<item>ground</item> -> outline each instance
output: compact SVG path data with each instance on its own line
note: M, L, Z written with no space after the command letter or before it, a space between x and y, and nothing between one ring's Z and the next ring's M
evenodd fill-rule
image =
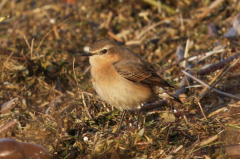
M109 158L113 159L128 158L194 158L198 157L221 158L240 158L239 148L240 136L239 108L240 104L240 71L238 30L240 22L239 14L240 4L239 0L180 0L176 1L164 0L160 1L150 0L115 0L90 0L86 1L66 0L14 0L10 1L4 0L0 2L0 17L3 17L0 27L0 81L0 138L11 138L21 142L36 143L45 147L53 159L64 158ZM139 129L135 128L137 111L128 111L125 117L120 134L115 134L121 115L120 111L109 105L99 98L92 87L88 57L80 57L97 39L110 38L140 55L165 79L177 87L167 91L178 96L184 104L180 104L170 100L156 101L152 104L148 103L143 107ZM188 72L193 76L209 85L213 85L214 90L208 90L204 93L205 86L197 81L187 77L183 70Z

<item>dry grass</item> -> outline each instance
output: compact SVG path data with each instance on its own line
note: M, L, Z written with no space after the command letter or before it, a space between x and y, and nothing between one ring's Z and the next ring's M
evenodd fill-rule
M0 17L11 16L0 23L0 83L0 104L3 104L0 116L0 138L13 138L21 141L41 144L49 151L54 159L61 158L112 158L192 158L196 156L208 156L215 158L239 157L240 153L238 152L240 139L239 126L240 87L239 60L232 68L228 67L239 58L239 38L231 39L223 36L230 28L234 19L236 19L240 9L240 2L236 0L219 0L211 1L197 0L161 1L162 3L132 0L123 2L106 0L98 1L77 1L73 0L51 1L47 0L35 1L30 0L18 1L0 1ZM162 104L166 106L156 104L155 109L141 112L141 129L135 129L136 112L132 111L126 115L121 133L117 136L111 133L117 128L121 113L99 99L92 87L88 59L79 55L95 41L104 38L114 39L144 57L164 78L178 86L195 86L181 92L184 101L182 105L167 101ZM208 90L201 96L206 89L197 82L189 80L182 85L178 83L187 77L182 73L179 60L185 57L190 59L182 64L191 71L192 75L211 85L215 84L214 89L233 95L234 97ZM181 44L185 50L179 59L177 49ZM212 68L199 73L205 66L217 64ZM222 79L215 82L222 75ZM211 53L206 57L207 52Z

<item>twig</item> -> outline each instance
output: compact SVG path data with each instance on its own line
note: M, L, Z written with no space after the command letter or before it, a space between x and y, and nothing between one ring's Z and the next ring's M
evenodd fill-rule
M227 107L223 107L219 109L214 111L215 112L213 112L209 114L208 113L208 118L209 118L219 113L220 112L225 110L229 108Z
M83 74L85 74L91 69L91 65L90 64L87 68L87 69L84 70Z
M108 29L111 27L109 26L113 16L113 12L111 10L108 15L107 20L105 24L105 28Z
M49 106L45 112L45 114L48 114L51 108L52 110L53 106L54 108L56 104L60 102L62 96L63 97L65 96L62 94L52 100Z
M57 30L57 27L54 23L53 25L53 31L55 36L57 40L60 40L60 38L59 34Z
M43 38L40 43L35 52L36 53L38 51L44 40L54 29L55 28L52 29L48 32L47 33ZM58 27L64 23L68 20L68 18L66 19L62 22L55 27Z
M33 37L31 44L30 55L32 56L30 56L32 60L33 48L34 43L34 39Z
M182 70L183 73L188 76L195 80L201 84L209 88L210 88L210 86L199 79L193 76L187 72ZM230 97L235 99L239 99L240 101L240 97L227 93L220 91L214 88L212 90L217 93Z
M124 42L125 41L115 35L112 31L109 31L107 32L109 36L116 40L120 42Z
M141 31L139 35L137 35L136 39L138 40L149 31L153 29L159 25L169 22L169 20L162 20L164 21L160 21L148 27L142 31Z
M31 49L30 44L29 43L25 36L26 35L23 36L26 43L29 49L30 51Z
M10 121L4 125L0 127L0 134L1 134L6 131L8 131L8 130L16 125L17 125L18 121L17 119L14 119Z
M0 4L0 11L1 11L3 7L6 3L8 0L3 0Z
M185 94L187 93L189 89L185 87L188 83L189 86L191 82L192 84L192 79L189 77L185 77L187 78L183 78L180 83L180 87L182 87L176 91L176 94L180 94L185 93ZM180 61L186 58L184 58L185 51L184 49L180 44L177 48L175 55L177 60L178 61ZM188 62L186 60L185 68L189 68L193 66ZM179 64L179 67L183 67L181 66L183 65L181 61ZM192 73L192 71L188 70L189 73Z
M228 67L227 66L219 72L216 76L215 75L213 79L212 77L212 79L208 84L213 87L215 87L211 85L220 77L220 76ZM198 98L200 99L201 98L205 96L205 95L204 91L205 93L208 88L207 87L203 87L201 91L200 90L200 94Z
M209 73L222 68L227 64L234 60L235 59L239 58L240 56L240 52L237 53L231 56L224 60L223 60L220 62L214 64L205 69L198 71L197 70L197 75L203 76L204 75L209 74Z
M83 93L82 91L81 95L82 93L82 99L85 110L89 118L89 119L93 119L88 110L85 100Z
M74 78L77 85L78 85L78 83L75 71L74 67L75 65L75 58L73 58L73 68Z
M220 49L211 51L203 54L206 56L198 55L199 56L194 56L188 59L188 61L191 61L196 59L197 58L201 57L200 60L199 60L194 64L197 64L201 62L203 60L212 55L217 53L221 53L225 51L227 49L221 48Z
M198 99L198 104L203 115L205 119L206 121L207 119L207 118L204 112L200 102L199 101Z
M175 9L165 4L161 3L161 8L167 11L168 13L173 14L176 12ZM157 1L153 0L140 0L153 6L154 6L158 7L159 5Z
M197 64L206 58L212 55L217 53L221 53L227 50L222 48L221 49L215 50L205 53L204 54L203 56L202 54L200 55L194 56L186 58L182 57L184 56L184 50L182 46L180 44L177 48L176 54L177 54L176 57L177 61L175 61L171 64L168 66L164 68L162 72L164 72L164 71L169 69L179 64L180 63L181 63L186 60L187 61L189 62L192 61L196 60L200 58L200 60L199 60L195 63L193 64L195 65ZM179 55L177 53L180 48L181 49L183 50L183 55L180 54L180 57L178 57ZM189 68L193 67L192 66L191 64L191 67L189 63ZM234 55L232 56L236 56L238 55ZM231 58L230 56L229 58ZM181 65L180 67L182 67Z
M216 0L210 4L205 10L204 12L200 14L197 18L197 20L193 21L190 25L190 27L193 27L200 21L209 13L215 8L219 6L224 0Z
M219 81L223 78L225 74L229 72L230 69L238 63L240 59L237 59L237 60L233 62L230 66L228 66L224 69L223 70L224 72L221 71L217 76L215 79L217 80L213 83L213 81L209 82L212 84L210 84L211 86L212 87L208 88L200 94L198 98L200 99L206 95Z
M186 59L188 57L188 53L189 47L190 39L187 39L186 45L184 53L184 58ZM186 60L184 60L182 66L184 68L186 68Z

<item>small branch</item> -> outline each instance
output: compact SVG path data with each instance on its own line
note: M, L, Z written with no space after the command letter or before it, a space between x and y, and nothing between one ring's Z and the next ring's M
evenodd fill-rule
M205 10L205 11L200 14L197 18L197 20L196 20L191 23L190 22L190 27L193 27L200 21L205 17L209 14L207 13L209 13L215 8L219 6L224 0L216 0L210 4Z
M203 98L219 81L228 73L230 69L238 63L240 59L237 59L237 60L233 62L230 66L226 66L225 69L224 69L219 73L218 73L217 77L216 75L214 79L213 77L213 79L210 83L211 87L209 88L208 88L201 93L198 98L199 99ZM216 78L216 82L215 80Z
M214 64L205 69L198 71L197 70L197 75L200 75L201 76L209 74L211 72L213 72L224 67L226 65L235 59L239 58L240 56L240 52L239 52L235 54L220 62ZM239 64L235 65L238 66L239 66Z
M204 112L200 102L199 101L198 99L198 104L203 115L205 119L206 121L207 119L207 118Z
M89 118L89 119L93 119L91 115L88 110L88 108L86 104L85 99L82 91L81 95L82 93L82 99L84 107L85 110Z
M186 45L184 53L184 58L186 59L188 57L188 53L190 41L190 39L188 39L186 43ZM186 61L183 61L182 67L185 68L186 68L186 62L188 61L184 60Z
M183 73L188 76L195 80L204 86L208 87L209 89L210 87L210 86L199 79L193 76L187 72L182 70ZM240 100L240 97L227 93L223 92L213 88L212 90L215 92L229 97Z

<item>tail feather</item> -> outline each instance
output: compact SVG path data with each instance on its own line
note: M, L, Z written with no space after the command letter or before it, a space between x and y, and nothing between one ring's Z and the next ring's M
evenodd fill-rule
M170 98L177 102L182 104L182 101L178 98L170 94L165 91L163 91L165 92L158 95L162 98ZM164 93L165 93L165 94L164 95Z

